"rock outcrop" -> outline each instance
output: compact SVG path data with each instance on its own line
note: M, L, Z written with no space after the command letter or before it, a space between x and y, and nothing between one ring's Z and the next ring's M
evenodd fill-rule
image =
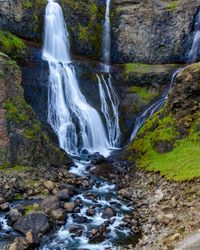
M69 160L65 153L52 144L46 133L42 130L41 125L35 118L34 110L25 102L23 92L21 85L21 71L14 61L10 60L8 56L1 54L0 57L0 85L1 89L0 96L0 120L1 124L0 133L0 165L5 167L8 166L32 166L36 167L39 166L60 166L69 164Z
M195 20L200 4L198 0L186 1L188 0L174 1L161 1L151 0L147 1L143 0L139 1L123 1L115 0L113 8L112 39L112 57L114 62L119 62L130 61L148 63L161 63L184 62L191 47L192 39L192 33L194 29Z
M155 63L161 63L184 62L191 47L195 21L200 5L198 0L187 1L187 0L176 1L146 0L131 0L127 1L117 0L113 0L111 8L111 25L112 29L111 36L112 44L111 48L112 60L115 62L132 62ZM102 33L105 11L105 2L93 0L86 1L86 0L77 1L67 0L60 0L71 39L71 45L73 52L97 58L101 58L102 44ZM8 30L28 40L42 40L42 34L44 23L43 16L47 2L44 0L31 1L13 0L2 1L0 12L0 29Z

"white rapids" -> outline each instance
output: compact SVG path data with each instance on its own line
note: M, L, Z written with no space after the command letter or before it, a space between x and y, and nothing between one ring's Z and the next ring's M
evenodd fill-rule
M50 0L47 5L45 16L45 35L43 53L43 59L47 60L49 64L49 83L48 106L48 121L51 125L58 136L60 145L66 152L72 155L77 155L81 149L85 149L91 153L98 152L105 156L109 155L111 145L108 140L102 121L97 111L89 105L86 99L81 92L76 78L76 74L70 58L68 33L65 24L61 7L57 2Z

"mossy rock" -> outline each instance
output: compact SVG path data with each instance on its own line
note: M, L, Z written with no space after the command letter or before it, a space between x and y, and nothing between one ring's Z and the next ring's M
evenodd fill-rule
M20 57L22 58L27 56L27 47L23 40L14 35L9 32L0 30L0 51L10 56L14 59L16 59Z
M177 77L168 101L164 108L147 121L140 131L135 139L130 145L126 153L127 157L131 162L135 162L138 167L151 171L159 172L163 176L170 180L181 181L187 181L200 177L200 114L199 110L200 106L200 64L194 64L184 69Z
M32 109L25 101L22 87L21 86L21 73L19 68L16 63L13 63L7 56L0 56L0 71L3 73L0 79L1 92L0 97L2 101L2 106L0 107L2 116L2 134L1 132L2 142L0 148L0 156L1 154L0 164L1 168L10 167L16 170L16 166L26 167L49 166L53 166L58 167L71 162L64 151L60 150L57 146L53 144L47 134L42 129L40 122L35 117L34 111Z

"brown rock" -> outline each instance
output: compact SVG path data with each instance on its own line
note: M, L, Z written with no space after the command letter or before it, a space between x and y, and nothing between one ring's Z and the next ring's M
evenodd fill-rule
M55 183L51 181L44 181L43 185L50 191L52 191L55 187Z
M67 202L69 203L64 203L64 208L66 211L67 212L73 212L75 208L75 204L72 202Z
M26 241L29 246L35 246L39 245L39 240L38 235L33 231L31 230L27 232L26 235Z

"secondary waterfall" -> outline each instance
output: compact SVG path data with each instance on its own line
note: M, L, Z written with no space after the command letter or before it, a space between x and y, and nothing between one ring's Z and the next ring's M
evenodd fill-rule
M195 26L195 30L192 46L190 51L188 55L188 63L192 63L196 61L197 61L198 58L200 53L199 54L200 50L199 52L200 44L200 11L197 16Z
M101 105L101 110L103 114L106 121L108 137L109 137L109 142L112 146L113 147L119 147L120 145L120 141L121 133L119 123L119 99L117 94L112 84L110 72L110 46L111 41L110 34L110 0L106 0L106 8L104 24L103 29L103 47L102 51L103 57L103 68L106 73L108 73L108 77L107 82L103 74L100 76L97 75L98 80L99 90Z
M107 138L106 132L98 112L88 104L86 99L81 92L76 77L75 71L70 58L68 34L63 15L60 5L52 0L50 0L47 4L45 16L45 35L43 53L43 58L49 62L49 82L48 105L48 121L51 125L58 136L60 145L67 153L77 155L81 149L86 149L90 153L99 152L105 156L109 154L109 149L111 146Z
M173 73L171 80L170 85L165 94L158 100L142 112L136 119L132 134L131 133L130 141L132 141L135 137L137 134L139 130L144 124L147 119L152 117L153 114L160 109L161 109L166 102L168 98L169 94L170 91L174 83L176 76L184 69L182 68L181 68L177 70Z

